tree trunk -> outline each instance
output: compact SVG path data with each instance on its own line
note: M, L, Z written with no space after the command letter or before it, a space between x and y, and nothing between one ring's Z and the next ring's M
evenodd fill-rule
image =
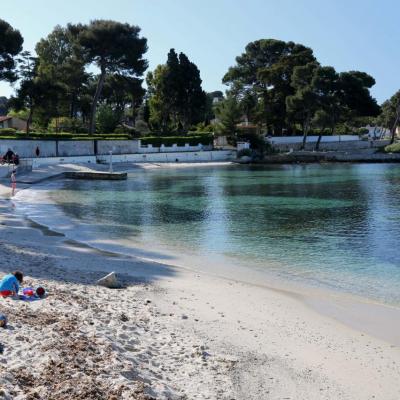
M304 121L303 130L303 139L302 144L300 148L300 150L305 150L305 146L306 144L309 127L309 117L306 117L306 120Z
M101 93L104 83L106 75L106 71L104 67L101 67L101 72L99 80L93 100L91 111L90 121L89 134L93 134L95 133L96 117L96 112L98 100L101 94Z
M391 132L391 139L390 144L393 144L395 139L397 125L398 125L400 117L400 105L399 105L396 111L396 118L393 126Z
M31 103L29 110L29 113L26 126L26 134L29 135L30 131L30 125L32 121L33 115L33 107Z
M322 137L322 135L325 129L325 125L321 130L321 131L316 143L315 150L318 151L319 149L320 144Z

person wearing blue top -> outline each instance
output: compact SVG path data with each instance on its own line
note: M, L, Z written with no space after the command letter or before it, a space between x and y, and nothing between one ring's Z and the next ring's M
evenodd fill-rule
M16 271L12 273L5 276L0 282L0 296L5 297L18 295L19 287L19 286L23 281L23 273L19 271Z

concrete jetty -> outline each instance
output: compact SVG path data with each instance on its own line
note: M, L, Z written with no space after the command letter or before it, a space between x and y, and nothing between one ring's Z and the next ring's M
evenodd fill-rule
M127 180L127 172L114 172L94 171L68 171L63 173L66 178L72 179L95 180Z

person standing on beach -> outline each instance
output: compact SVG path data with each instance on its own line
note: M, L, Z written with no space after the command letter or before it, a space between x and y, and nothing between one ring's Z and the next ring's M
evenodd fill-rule
M16 170L13 170L11 174L11 180L12 196L16 195L15 194L16 186Z

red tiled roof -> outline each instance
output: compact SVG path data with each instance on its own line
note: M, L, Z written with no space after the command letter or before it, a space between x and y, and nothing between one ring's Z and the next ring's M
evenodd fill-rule
M1 122L8 120L13 118L10 116L0 116L0 122Z

